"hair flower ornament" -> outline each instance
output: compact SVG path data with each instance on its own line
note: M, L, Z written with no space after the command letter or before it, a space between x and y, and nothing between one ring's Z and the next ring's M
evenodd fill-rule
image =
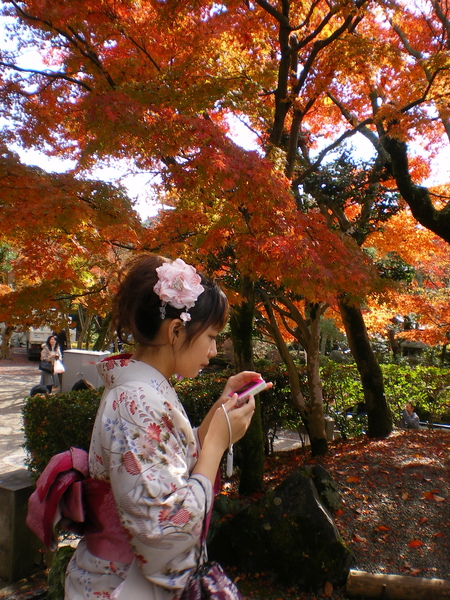
M160 308L161 318L165 319L165 307L167 304L177 309L184 309L179 318L185 323L191 320L191 316L188 311L193 307L204 288L201 284L201 278L194 267L185 263L183 260L178 258L171 263L166 263L156 269L158 280L153 289L163 303Z

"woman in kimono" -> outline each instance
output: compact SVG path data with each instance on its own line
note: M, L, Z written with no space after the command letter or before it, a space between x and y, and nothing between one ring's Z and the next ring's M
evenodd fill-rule
M141 594L147 600L173 600L179 598L199 560L204 534L204 521L212 506L219 467L224 451L244 435L250 423L255 407L253 395L241 406L233 390L258 377L258 373L247 371L230 377L221 396L214 404L200 426L193 429L170 381L172 376L194 378L216 354L216 337L226 324L229 309L226 297L217 285L196 272L194 268L180 259L171 262L155 255L144 255L132 262L116 296L114 310L117 332L121 342L128 343L130 333L136 346L133 354L108 357L97 367L106 385L94 426L89 454L89 473L94 485L86 504L93 525L80 542L67 570L64 600L96 600L104 598L138 600Z

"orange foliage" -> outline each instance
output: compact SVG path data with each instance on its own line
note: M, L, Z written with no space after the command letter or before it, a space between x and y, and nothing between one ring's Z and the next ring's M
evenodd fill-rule
M391 219L387 224L384 231L371 235L367 243L376 247L381 258L389 252L395 251L408 264L415 269L416 275L411 283L398 285L385 293L384 297L373 297L368 301L366 321L373 332L383 332L387 326L392 326L392 319L397 315L415 314L420 328L400 333L403 338L415 339L431 345L448 343L448 333L450 329L450 307L448 301L450 281L450 246L440 238L420 226L406 212Z
M100 314L105 314L107 307L105 300L106 283L118 266L123 249L136 242L140 224L129 202L121 192L98 182L79 181L69 174L48 174L37 168L23 166L13 154L4 149L4 160L1 166L2 186L0 192L3 219L0 241L11 246L14 250L13 270L14 278L13 289L4 300L0 314L0 320L9 320L12 315L23 324L40 318L52 308L60 309L73 301L88 304Z
M14 268L28 290L52 278L50 297L95 298L98 310L104 310L109 278L129 251L154 250L171 255L182 254L198 264L213 256L216 272L233 270L285 286L312 300L331 302L341 292L358 300L381 286L369 258L361 253L351 235L351 224L362 216L362 205L348 203L342 215L346 228L337 229L332 208L328 210L329 223L301 189L307 173L319 171L329 142L340 148L340 136L362 132L380 152L380 140L385 132L423 148L411 158L409 175L419 182L430 173L433 158L446 142L443 116L449 115L444 92L448 88L449 72L442 51L447 32L431 1L424 0L429 10L418 12L407 3L371 3L287 2L289 12L282 13L277 4L230 2L222 5L205 0L181 2L144 0L138 5L121 0L114 3L94 0L81 3L68 0L26 0L15 8L3 6L16 17L11 29L24 47L39 45L46 68L29 71L23 79L14 65L14 54L2 49L4 69L0 94L6 116L15 118L8 134L24 146L44 148L48 153L76 159L76 172L83 175L103 161L126 160L130 170L157 180L161 202L168 206L144 232L122 194L70 176L47 176L36 170L23 170L6 156L9 183L0 196L9 224L2 237L20 252ZM418 247L431 253L433 242L420 227L412 231L408 216L402 212L369 240L382 254L394 247L407 262L415 265ZM254 132L259 147L246 151L229 140L229 115L242 119ZM38 236L29 233L38 211ZM447 203L442 194L435 202ZM432 258L420 268L429 269Z

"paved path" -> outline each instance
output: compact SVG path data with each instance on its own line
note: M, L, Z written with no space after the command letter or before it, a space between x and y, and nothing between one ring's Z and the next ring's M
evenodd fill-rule
M23 400L29 393L31 388L40 383L40 374L37 361L28 361L25 348L10 348L11 360L0 360L0 473L5 473L24 467L26 454L23 448L24 436L22 429L22 413Z

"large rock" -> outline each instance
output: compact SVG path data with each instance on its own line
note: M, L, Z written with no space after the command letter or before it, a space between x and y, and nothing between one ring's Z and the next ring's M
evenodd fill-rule
M296 585L303 590L318 590L327 580L334 585L344 584L353 563L353 555L340 539L338 531L329 512L319 494L319 488L328 506L333 509L338 508L340 500L334 482L326 470L321 467L310 467L293 472L278 488L263 497L261 501L245 507L232 518L224 512L231 509L223 500L216 503L216 508L224 513L221 520L215 521L213 534L208 541L209 556L226 564L236 566L242 571L271 573L278 582L288 585Z

